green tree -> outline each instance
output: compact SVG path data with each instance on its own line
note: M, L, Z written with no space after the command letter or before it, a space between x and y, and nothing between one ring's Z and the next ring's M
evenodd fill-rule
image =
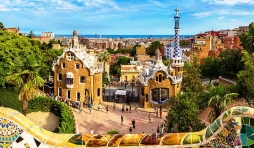
M155 51L157 48L160 49L162 49L160 48L164 45L162 44L158 41L155 41L151 43L151 44L147 49L147 54L151 55L149 56L154 56L155 55Z
M54 39L50 39L48 44L47 45L48 49L51 49L53 44L59 44L57 43L59 42Z
M194 58L193 63L191 63L187 62L184 66L183 77L183 89L184 91L189 90L196 93L197 94L202 93L204 89L204 87L203 87L201 79L199 77L200 72L199 65L197 62L197 58Z
M27 36L30 38L32 38L34 36L34 32L32 31L30 31Z
M9 73L15 69L10 63L13 63L17 57L27 57L30 55L36 55L34 56L38 59L41 59L41 52L39 48L35 44L33 45L30 39L26 37L17 35L16 33L11 33L4 31L0 31L0 86L5 87L6 80L5 78L8 72Z
M112 67L111 65L110 70L113 75L117 75L119 77L121 73L121 67L120 69L121 65L128 65L129 64L131 59L127 57L122 56L118 59L117 63L115 63Z
M102 61L104 65L104 69L103 70L105 74L106 63L109 63L111 60L110 53L107 51L105 50L99 54L99 58L98 59L101 63Z
M208 106L212 108L212 110L209 115L209 117L212 121L221 115L221 113L227 109L228 109L228 105L232 102L232 98L236 97L239 95L236 93L231 93L227 90L228 89L220 84L216 87L212 84L211 84L209 88L206 92L209 98L208 105Z
M228 49L226 50L221 52L219 56L219 74L226 77L233 79L236 79L237 77L237 73L241 70L243 69L243 62L241 61L242 55L242 51L237 49Z
M40 62L35 56L31 55L32 56L24 57L19 57L15 58L15 62L11 63L10 63L14 68L6 77L6 82L16 86L18 90L18 95L20 101L21 99L22 103L22 112L25 116L26 114L29 100L33 99L33 98L38 90L38 87L40 87L44 85L44 80L39 76L39 72L41 67Z
M250 25L249 23L249 31L247 32L242 33L240 37L242 43L241 44L245 50L249 52L250 54L254 52L254 25L253 21Z
M4 28L4 26L2 22L0 22L0 30L3 30Z
M219 59L212 57L207 57L209 58L205 58L204 63L205 64L200 66L201 71L201 75L207 77L211 78L210 79L210 83L215 76L217 78L219 75L219 67L220 69Z
M176 98L171 99L170 103L171 105L171 107L169 111L168 112L168 118L166 122L167 123L169 123L167 129L171 129L174 124L177 124L178 130L180 132L198 131L203 129L206 126L203 124L201 124L201 121L198 116L199 112L199 109L197 105L195 99L196 101L195 95L194 93L190 91L187 91L180 95Z
M57 61L58 56L62 55L63 51L63 49L57 50L59 49L49 49L47 50L43 50L42 53L43 55L42 62L41 66L42 64L42 69L40 70L40 74L42 78L46 79L47 78L53 74L53 72L51 68L52 68L52 64L56 59Z
M248 54L248 52L244 51L243 53L242 62L244 62L244 69L240 71L237 75L238 80L237 81L237 86L239 95L243 98L248 102L249 106L251 106L251 101L253 100L254 96L254 75L253 77L254 71L254 54Z

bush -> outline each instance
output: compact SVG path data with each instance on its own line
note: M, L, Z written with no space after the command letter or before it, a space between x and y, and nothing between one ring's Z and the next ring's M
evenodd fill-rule
M107 134L119 134L120 133L119 130L113 129L111 129L107 131Z
M74 117L69 107L64 103L57 101L56 100L47 98L47 97L40 96L38 97L33 98L35 99L30 100L28 104L27 113L42 111L43 112L51 112L55 114L55 115L59 117L60 123L59 127L58 127L52 132L61 133L74 133L74 125L75 127ZM11 108L20 112L22 112L22 103L18 98L18 93L16 89L14 88L1 88L0 91L0 97L1 95L0 102L0 106Z
M60 120L60 125L54 131L54 132L59 133L73 133L75 124L74 122L74 118L69 107L65 103L51 99L47 97L41 96L37 97L33 98L35 99L29 101L28 108L27 110L29 114L31 112L36 112L40 111L45 112L51 112L58 116Z
M0 88L0 95L1 97L0 102L0 106L11 108L20 112L22 112L22 103L18 98L18 93L16 89L14 88Z

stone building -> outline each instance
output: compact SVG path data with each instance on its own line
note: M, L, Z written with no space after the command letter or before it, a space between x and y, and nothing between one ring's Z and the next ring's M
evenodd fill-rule
M97 57L87 54L85 50L81 44L79 44L76 30L73 31L73 37L69 43L69 46L57 60L53 65L52 70L54 73L54 96L58 96L62 98L76 102L87 103L91 102L95 104L102 102L102 81L103 63L97 62Z
M156 106L166 105L166 103L170 98L174 97L181 91L182 87L182 76L184 63L182 57L180 53L179 36L179 21L180 17L178 15L179 8L176 8L176 16L174 17L175 21L175 43L174 54L172 58L172 63L167 66L164 65L162 61L162 57L159 49L158 48L155 52L155 57L152 65L148 68L143 68L143 70L140 74L138 78L140 89L139 96L140 100L139 100L144 106L144 108Z

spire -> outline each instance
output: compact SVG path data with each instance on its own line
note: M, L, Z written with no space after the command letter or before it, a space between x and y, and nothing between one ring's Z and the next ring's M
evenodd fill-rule
M178 14L179 10L177 6L176 9L173 11L176 11L176 15L174 16L175 24L174 30L175 30L174 47L173 60L172 67L182 67L184 65L180 51L180 46L179 42L180 44L179 37L179 30L180 30L179 26L179 22L180 18Z
M176 14L174 18L175 22L175 29L174 27L175 31L175 39L174 44L175 42L174 52L173 56L174 58L181 57L180 52L179 37L179 33L178 35L179 31L179 23L180 17L178 16L178 12L179 10L177 6L175 10L176 12Z

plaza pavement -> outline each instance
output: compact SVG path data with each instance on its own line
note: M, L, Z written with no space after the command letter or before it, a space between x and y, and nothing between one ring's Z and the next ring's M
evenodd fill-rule
M91 114L89 113L89 109L87 108L83 108L83 110L80 114L78 109L73 109L73 112L79 133L90 133L91 128L94 132L94 134L106 134L109 129L115 129L119 130L121 134L125 134L129 133L129 127L132 127L132 120L134 119L136 122L136 128L132 130L132 133L154 133L157 131L157 127L161 125L164 121L165 117L167 113L165 109L163 109L162 118L157 117L154 113L154 109L152 108L145 109L141 108L138 108L138 112L134 110L134 106L139 103L131 103L132 109L131 114L128 110L128 112L124 111L124 112L121 111L122 107L122 103L116 103L116 108L117 109L113 110L113 103L111 102L105 102L101 104L102 109L101 110L97 110L97 106L93 106L93 109ZM123 115L124 119L123 125L121 125L121 115ZM151 115L151 123L149 123L148 116L149 112ZM106 105L109 105L109 111L107 114L106 109Z

